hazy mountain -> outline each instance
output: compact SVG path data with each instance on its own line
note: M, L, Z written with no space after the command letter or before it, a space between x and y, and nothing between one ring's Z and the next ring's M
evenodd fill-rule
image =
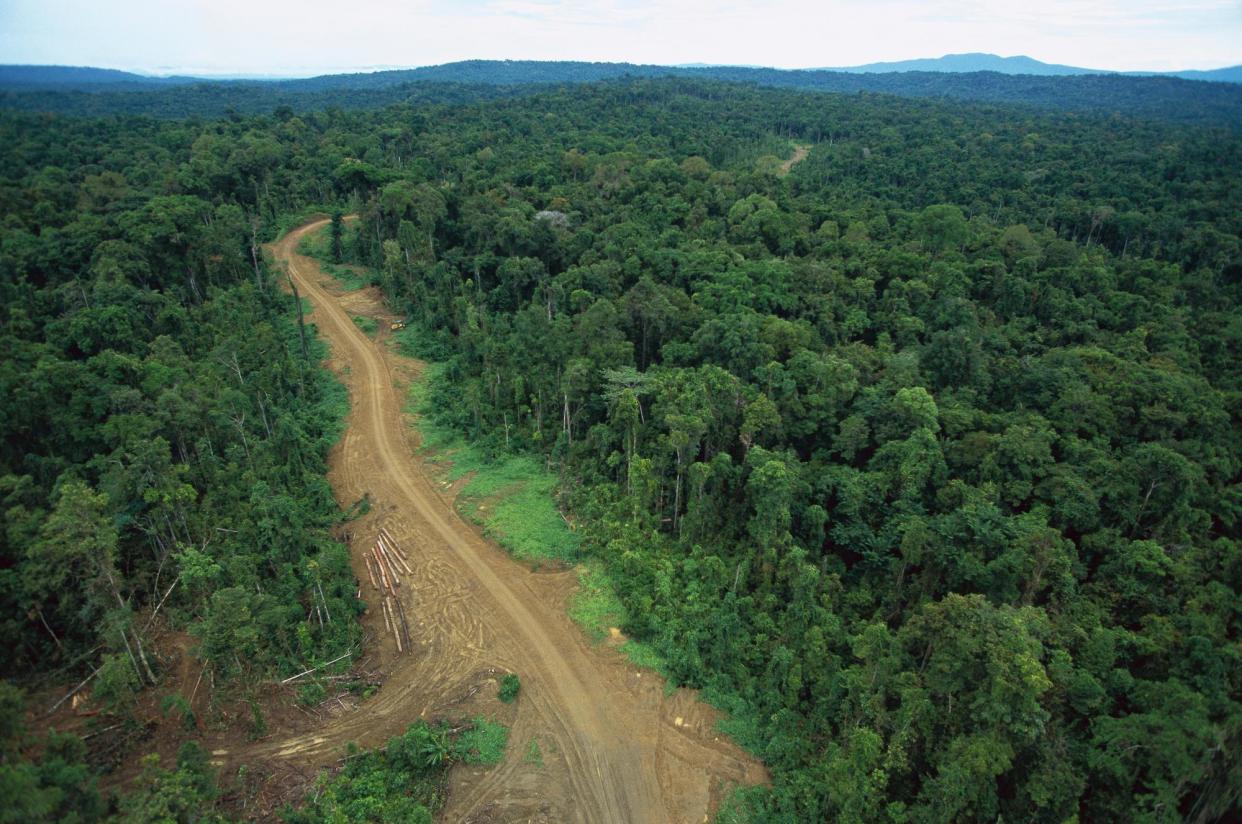
M847 67L826 67L826 70L856 73L878 73L919 71L963 73L967 72L992 71L1005 74L1045 76L1073 75L1098 72L1094 70L1064 65L1046 63L1024 55L1008 57L987 53L948 54L938 58L926 58L887 62L879 62Z
M1235 83L1242 84L1242 65L1203 71L1193 70L1180 71L1171 73L1175 76L1185 79Z
M168 77L156 77L112 69L88 67L28 65L0 65L0 88L17 89L94 89L121 90L151 88L200 82L197 78L180 76Z
M1122 74L1134 76L1170 76L1186 79L1242 83L1242 65L1213 70L1185 70L1166 72L1121 72L1048 63L1023 55L1005 57L988 53L967 53L901 61L880 62L848 67L831 67L824 70L852 73L930 72L963 73L988 71L1011 75L1058 76L1093 74Z

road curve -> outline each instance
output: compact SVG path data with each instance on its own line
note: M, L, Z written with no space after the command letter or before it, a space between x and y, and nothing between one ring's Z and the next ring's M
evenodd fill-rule
M512 570L497 571L498 554L483 545L478 535L441 499L413 457L401 414L402 400L394 385L394 378L379 347L358 328L336 298L321 286L318 265L295 252L300 238L327 222L320 219L294 230L272 247L277 259L285 263L301 294L313 304L319 331L330 342L334 357L348 363L351 373L353 418L369 424L360 428L367 441L356 445L374 456L375 463L399 495L397 506L405 506L424 523L428 532L461 563L457 565L479 585L474 589L503 620L505 631L520 657L524 696L531 692L557 716L566 733L576 739L564 748L576 809L586 822L659 823L668 820L653 756L643 740L635 740L634 725L626 716L625 703L607 700L615 690L580 644L554 641L546 628L563 622L556 605L535 600L530 589L509 584ZM518 565L505 557L499 563Z

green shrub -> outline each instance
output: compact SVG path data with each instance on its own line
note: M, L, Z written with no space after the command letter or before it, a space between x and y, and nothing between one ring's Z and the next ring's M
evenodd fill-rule
M520 679L516 674L511 673L504 676L501 681L499 687L498 696L501 701L505 703L512 703L517 697L521 688Z

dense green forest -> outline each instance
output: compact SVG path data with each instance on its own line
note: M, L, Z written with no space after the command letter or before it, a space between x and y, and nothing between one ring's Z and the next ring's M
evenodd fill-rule
M256 244L276 229L247 198L226 190L224 181L191 173L192 154L213 129L114 121L93 123L21 118L0 122L5 224L0 242L0 404L0 489L4 514L0 543L0 676L30 680L40 674L70 684L93 674L92 695L105 708L126 717L140 691L164 680L160 657L151 642L152 631L168 626L189 631L210 683L246 685L255 679L337 657L359 641L357 589L345 548L327 534L341 516L324 477L326 450L337 436L346 405L345 391L319 366L325 352L260 258ZM64 820L70 809L40 800L37 775L22 772L3 775L6 797L28 801L13 820ZM266 179L245 177L246 188Z
M266 113L282 105L301 111L330 107L367 108L395 104L457 103L534 94L566 83L581 84L675 77L746 85L862 95L884 94L918 98L940 98L1028 105L1033 107L1078 112L1109 112L1185 123L1242 125L1242 86L1237 83L1194 81L1171 76L1137 76L1098 74L1060 77L1004 74L997 72L894 71L877 73L722 66L673 66L565 61L512 61L473 60L419 68L283 80L204 80L191 78L150 78L98 70L53 67L0 67L0 108L55 112L78 115L145 114L171 118Z
M729 729L771 767L774 786L739 798L755 821L1212 821L1236 812L1242 776L1240 317L1242 278L1242 139L1231 129L971 103L820 94L662 78L560 88L516 99L180 121L0 114L3 442L0 463L6 514L0 565L6 676L103 666L115 701L158 676L141 619L168 595L161 615L199 637L201 654L224 679L289 668L355 643L353 584L343 550L325 534L337 514L321 475L343 396L316 366L321 353L254 249L289 215L318 204L359 212L341 254L376 269L381 286L446 368L431 397L446 421L489 450L538 454L557 470L586 548L604 563L630 616L624 630L658 649L675 681L702 688L732 713ZM794 142L811 146L808 158L784 173Z

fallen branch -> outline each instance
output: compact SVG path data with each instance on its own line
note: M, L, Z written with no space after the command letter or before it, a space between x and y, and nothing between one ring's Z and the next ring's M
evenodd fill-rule
M167 590L151 614L143 628L142 632L145 633L150 627L161 608L179 581L179 578L175 578L173 582Z
M318 666L314 667L296 675L281 681L280 684L287 684L304 676L324 668L345 658L352 654L353 648L351 647L347 652L330 661Z
M372 547L371 551L376 563L379 572L380 578L385 590L391 591L392 589L389 582L383 565L376 547Z
M400 625L401 633L404 637L405 644L407 647L411 646L408 625L403 606L400 599L394 599L396 610L400 620Z
M84 680L54 704L45 714L49 715L52 713L67 700L84 688L99 672L101 668L95 668L93 672Z
M81 736L82 740L87 740L93 737L119 728L123 726L122 722L110 726L95 730Z

